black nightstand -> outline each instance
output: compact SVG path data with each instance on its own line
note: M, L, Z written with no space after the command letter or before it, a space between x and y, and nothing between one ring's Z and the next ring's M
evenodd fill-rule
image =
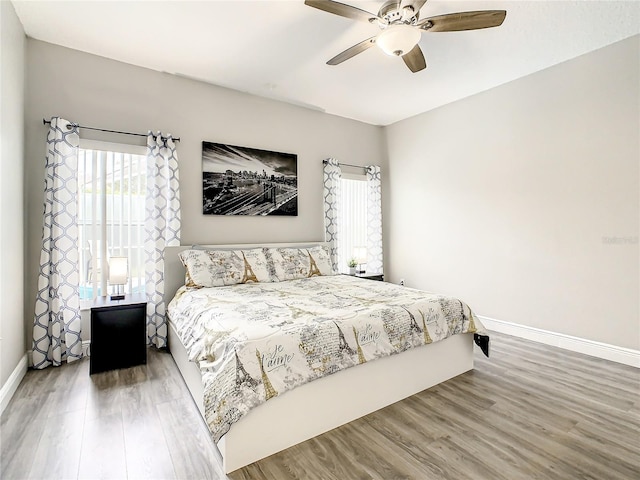
M127 295L124 300L111 300L107 297L98 297L91 306L91 337L90 374L142 364L146 364L146 307L147 303L145 295Z
M354 277L360 278L378 281L384 281L384 275L382 274L375 274L371 273L371 274L365 272L360 274L356 273Z

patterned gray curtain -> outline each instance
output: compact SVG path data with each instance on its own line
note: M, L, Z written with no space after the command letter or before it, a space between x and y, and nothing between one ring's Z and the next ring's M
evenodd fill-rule
M381 175L379 166L367 166L366 169L367 182L368 186L367 191L367 210L368 214L367 225L367 273L378 274L383 274L383 256L382 233L382 213L381 190Z
M329 245L331 260L334 271L339 271L338 264L338 251L339 223L338 219L340 192L341 172L340 166L336 159L330 158L324 161L324 171L323 175L324 187L323 191L324 205L325 240Z
M77 126L66 120L56 117L52 117L47 139L44 197L43 231L33 333L33 367L39 370L50 365L58 366L65 362L72 362L82 357L81 329L81 319L79 303L79 293L77 205L77 169L79 138Z
M179 246L181 225L178 166L178 159L175 144L170 134L164 138L159 131L156 135L149 131L147 139L147 178L145 236L145 267L147 306L147 330L148 344L159 348L167 346L167 322L165 317L164 290L164 248L168 246Z

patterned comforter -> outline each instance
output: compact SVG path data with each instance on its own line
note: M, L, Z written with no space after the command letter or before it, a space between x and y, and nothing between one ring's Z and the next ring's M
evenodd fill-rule
M190 290L181 288L168 307L169 316L191 360L199 364L204 385L205 419L216 442L228 431L231 425L256 406L286 391L315 379L380 357L399 353L411 348L438 341L458 333L483 333L483 327L467 305L457 299L390 284L341 275L316 277L273 283L240 284L231 286Z

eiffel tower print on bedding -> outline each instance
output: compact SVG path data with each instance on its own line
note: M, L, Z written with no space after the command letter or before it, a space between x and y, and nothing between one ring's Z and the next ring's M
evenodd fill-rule
M344 275L314 275L304 278L268 283L250 283L199 289L182 287L168 307L169 316L191 360L197 363L201 371L204 390L205 419L216 442L241 418L253 408L289 390L318 378L383 357L442 340L454 335L469 333L481 338L486 335L484 327L466 304L457 299L382 282L372 282Z

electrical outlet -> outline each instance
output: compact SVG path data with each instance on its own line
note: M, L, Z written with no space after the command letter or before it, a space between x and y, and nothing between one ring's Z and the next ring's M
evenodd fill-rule
M405 281L404 279L400 279L399 284L400 286L404 286L405 285Z

